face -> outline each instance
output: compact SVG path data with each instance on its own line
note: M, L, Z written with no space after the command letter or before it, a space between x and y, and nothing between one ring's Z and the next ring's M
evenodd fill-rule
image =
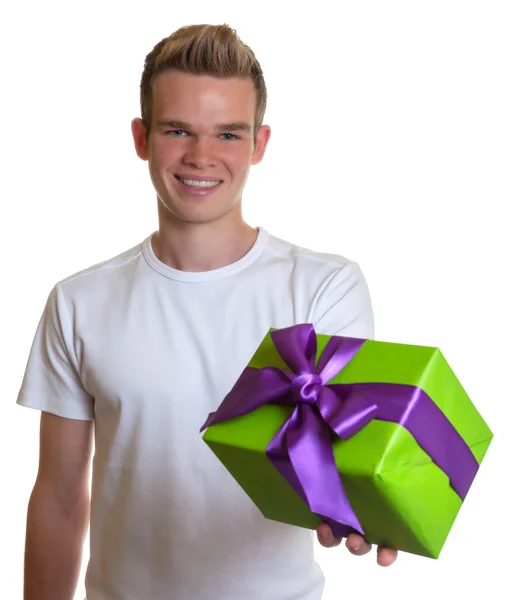
M241 197L251 167L262 160L270 135L269 126L261 126L254 140L254 128L256 93L254 85L250 78L218 78L207 75L196 75L169 70L157 76L154 82L151 130L148 140L143 122L138 118L133 121L132 130L138 157L148 161L151 178L166 219L190 223L204 223L226 218L237 218L241 216Z

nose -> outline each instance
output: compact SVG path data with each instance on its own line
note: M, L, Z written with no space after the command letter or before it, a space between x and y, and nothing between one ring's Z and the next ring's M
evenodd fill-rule
M183 162L188 165L199 169L203 169L209 167L214 166L216 161L215 161L212 148L210 142L206 139L202 138L198 138L194 140L190 140L188 147L183 158Z

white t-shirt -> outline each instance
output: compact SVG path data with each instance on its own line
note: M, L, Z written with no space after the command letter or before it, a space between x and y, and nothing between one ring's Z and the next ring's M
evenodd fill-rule
M165 265L153 254L151 236L135 247L114 258L62 280L52 290L36 334L18 400L19 404L69 418L95 421L95 453L93 463L89 563L86 578L87 600L319 600L323 589L323 573L314 560L314 531L266 520L205 443L199 431L209 413L215 410L234 384L269 329L313 322L318 333L373 338L373 317L368 289L358 264L340 256L315 253L278 239L260 227L256 242L244 257L229 266L202 273L182 272Z

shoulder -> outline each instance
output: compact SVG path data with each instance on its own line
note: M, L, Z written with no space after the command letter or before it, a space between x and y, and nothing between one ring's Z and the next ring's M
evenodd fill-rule
M58 286L70 288L80 280L88 282L92 282L97 279L104 279L115 275L116 272L125 268L134 260L136 260L142 253L142 244L139 244L115 256L81 270L70 275L58 282Z
M348 281L364 280L360 267L356 261L343 255L323 252L307 248L271 235L267 233L268 237L265 250L266 255L272 262L286 267L292 274L293 279L305 282L307 286L314 287L318 285L323 289L332 284L344 283Z
M71 302L86 298L94 297L98 298L111 293L116 289L120 291L121 285L130 279L130 274L137 270L139 261L142 256L142 250L144 241L119 254L69 275L55 284L55 292L64 297Z
M336 270L353 262L351 259L341 255L322 252L303 247L291 242L269 234L266 247L266 251L281 259L285 261L290 261L302 265L303 268L310 268L314 269L320 267Z
M318 332L334 335L343 335L366 338L373 337L373 315L370 294L363 272L357 262L343 255L327 253L309 249L269 235L267 250L273 261L281 261L286 264L294 285L294 291L305 293L310 300L310 321L313 322Z

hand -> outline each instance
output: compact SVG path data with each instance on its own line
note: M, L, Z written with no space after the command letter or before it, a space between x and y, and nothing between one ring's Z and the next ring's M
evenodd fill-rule
M371 549L371 544L367 543L361 535L352 533L348 536L345 543L348 550L353 554L359 556L367 554ZM317 537L320 544L327 548L335 547L341 544L342 538L338 538L334 537L332 530L327 524L323 523L317 529ZM377 549L377 563L381 566L389 566L393 564L397 558L398 551L388 548L379 546Z

